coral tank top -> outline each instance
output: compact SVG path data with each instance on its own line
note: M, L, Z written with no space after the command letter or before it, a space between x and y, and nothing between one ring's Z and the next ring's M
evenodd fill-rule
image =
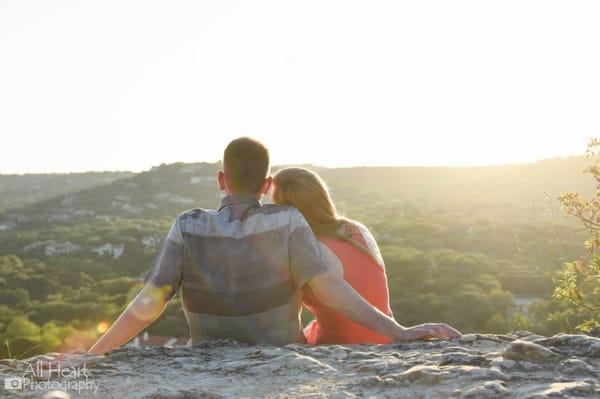
M389 305L389 290L383 261L379 262L345 241L336 238L320 237L320 242L328 247L339 259L343 267L344 279L366 300L387 315L393 316ZM391 342L388 338L352 321L334 310L322 304L315 296L307 284L304 293L304 303L316 318L304 330L308 344L314 345L323 344L359 344L363 343L384 344ZM350 237L365 247L371 250L377 245L368 231L364 226L348 225ZM371 247L368 246L365 236L371 241ZM377 248L376 258L381 259Z

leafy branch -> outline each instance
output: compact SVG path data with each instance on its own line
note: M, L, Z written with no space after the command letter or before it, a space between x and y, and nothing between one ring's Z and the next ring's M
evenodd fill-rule
M596 181L596 192L590 200L577 193L571 192L559 196L561 207L566 214L576 217L583 225L588 234L588 238L583 242L587 255L578 259L565 263L559 277L552 297L559 300L566 300L573 304L586 314L587 319L575 328L581 331L588 332L595 328L600 326L599 316L600 312L600 255L600 138L592 138L588 144L586 154L589 158L593 158L593 163L582 172L591 174Z

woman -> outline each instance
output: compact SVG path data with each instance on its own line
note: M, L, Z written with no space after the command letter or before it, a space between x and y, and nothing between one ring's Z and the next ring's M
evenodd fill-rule
M392 316L389 304L389 293L384 263L375 240L367 228L358 222L342 217L338 213L325 184L317 174L305 168L292 167L280 170L273 178L272 199L274 203L293 206L302 213L320 242L324 254L331 268L342 275L347 282L369 302L387 315ZM308 287L304 294L304 304L317 318L307 326L304 331L309 344L349 344L372 343L379 344L390 343L389 339L370 330L354 322L320 303Z

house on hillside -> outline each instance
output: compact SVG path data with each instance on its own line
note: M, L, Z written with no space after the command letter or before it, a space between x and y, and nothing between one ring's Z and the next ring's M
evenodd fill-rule
M73 205L75 201L75 198L71 195L63 198L62 198L61 202L60 202L63 207L69 207Z
M182 337L176 338L178 337L163 336L153 335L149 335L148 332L144 332L141 336L136 336L135 338L125 345L125 347L142 348L150 346L161 346L166 347L183 346L187 346L189 339Z
M9 213L5 215L5 218L9 221L15 222L16 224L20 224L28 221L29 219L28 217L21 213Z
M93 251L99 256L111 256L115 259L119 258L123 255L124 249L124 244L115 245L108 243L100 247L93 249Z
M194 176L190 178L190 184L196 184L211 183L216 181L216 177L212 176Z
M156 235L151 235L143 237L142 242L142 244L147 252L150 249L159 245L160 243L160 238Z
M169 199L173 196L175 195L175 194L168 192L161 192L157 194L154 197L155 200L164 201Z
M52 241L38 241L31 243L24 246L23 249L24 252L28 252L42 247L47 245L53 243Z
M53 256L66 255L74 253L80 250L81 246L72 243L68 241L66 242L52 243L45 246L44 253L47 256Z
M118 220L118 217L113 217L109 215L98 215L97 214L96 219L99 220L106 222L111 222L114 220Z
M125 207L130 206L131 198L127 196L123 195L116 195L113 200L110 207L122 209Z
M156 195L155 194L155 199L159 201L167 201L171 203L180 204L193 204L194 200L190 198L180 196L176 194L168 192L162 192Z
M79 209L74 212L75 217L76 216L81 217L93 217L94 215L94 211L86 209Z
M48 220L49 223L64 222L68 221L71 219L71 215L66 213L56 213L49 216Z
M6 231L14 229L16 226L17 225L13 222L4 222L0 223L0 231Z
M139 207L133 206L130 204L125 204L121 206L120 210L131 214L139 214L143 212L143 208Z
M202 169L203 165L199 164L191 164L183 167L179 169L176 173L179 174L189 174L198 172Z

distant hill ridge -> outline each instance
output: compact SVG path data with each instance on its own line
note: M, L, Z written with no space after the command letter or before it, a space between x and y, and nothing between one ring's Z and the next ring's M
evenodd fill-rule
M61 222L70 219L62 213L75 213L79 211L79 216L86 216L91 211L104 217L172 216L183 210L198 206L209 208L216 207L221 195L214 180L221 163L201 163L164 164L137 174L126 172L105 172L77 174L47 175L0 176L0 184L4 206L0 201L0 211L7 208L6 203L21 206L17 213L24 215L41 212L46 216L53 214L52 222ZM493 166L461 167L416 166L412 167L357 167L329 168L307 165L303 165L319 172L334 192L334 199L340 203L360 203L371 198L384 196L398 200L442 200L448 204L470 195L480 201L497 201L499 196L507 201L511 198L527 201L554 198L564 191L578 191L591 194L593 186L591 177L581 173L589 162L585 156L572 157L548 159L528 164L516 164ZM48 186L45 195L35 195L35 184ZM8 199L18 195L25 200L21 203ZM0 223L7 222L6 214L0 214ZM277 165L274 170L282 168Z
M68 193L75 192L93 187L110 183L116 180L133 176L132 172L121 171L117 172L96 172L53 174L0 174L0 212L10 208L18 207Z

